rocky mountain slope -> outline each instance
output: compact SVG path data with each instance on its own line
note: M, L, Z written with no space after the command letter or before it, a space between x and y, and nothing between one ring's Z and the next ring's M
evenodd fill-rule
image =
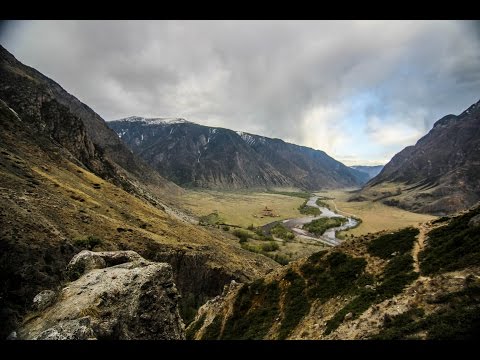
M226 237L221 230L209 229L193 224L189 218L176 209L173 194L179 188L163 179L151 169L144 172L152 174L144 179L141 173L145 164L140 165L138 177L131 168L125 169L111 157L106 147L98 146L90 135L83 120L68 107L62 104L48 82L37 72L15 62L12 56L1 49L0 82L0 324L0 337L5 338L16 326L30 308L31 301L38 292L45 290L57 291L66 281L63 271L74 254L84 249L99 251L133 250L149 261L166 262L171 265L175 282L181 295L180 310L183 319L188 323L196 308L208 299L220 293L225 285L233 279L245 281L259 276L281 265L268 258L243 250L235 239ZM118 156L130 152L121 145ZM119 141L116 134L107 129L115 140ZM132 161L136 162L134 155L130 154Z
M376 176L380 173L384 166L383 165L380 165L376 166L349 166L354 169L368 174L368 180L369 180Z
M357 238L329 250L316 253L306 259L300 260L253 282L242 284L232 282L222 295L210 300L200 308L195 319L187 329L187 338L198 339L477 339L480 333L480 206L451 218L441 218L415 228L406 228L393 233L384 232Z
M458 116L448 115L437 121L428 134L423 137L413 146L409 146L397 154L385 166L378 176L369 181L360 193L360 197L381 201L413 211L442 215L468 208L480 200L480 100Z
M174 283L171 266L165 263L158 263L147 261L133 251L95 252L84 250L75 256L66 267L73 281L57 293L50 291L43 291L34 298L35 312L28 315L25 321L19 329L10 334L10 338L44 340L80 340L95 339L128 340L132 339L181 340L185 338L184 325L179 313L178 306L179 295Z
M346 166L330 157L322 151L287 143L281 140L226 129L203 126L180 119L148 119L137 117L136 116L107 123L133 151L158 171L164 177L182 186L222 189L291 187L310 190L325 188L352 187L362 184L367 180L368 176Z

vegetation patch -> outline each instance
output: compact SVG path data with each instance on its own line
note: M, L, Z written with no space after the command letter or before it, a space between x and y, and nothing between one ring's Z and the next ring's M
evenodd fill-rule
M295 236L292 231L291 231L281 223L279 223L269 230L272 235L287 241L291 240L295 238Z
M463 290L453 293L448 294L438 299L437 302L444 302L444 306L434 313L425 316L423 310L415 308L385 321L383 330L373 338L376 339L385 340L404 339L413 338L418 332L427 332L427 339L436 340L477 340L480 335L480 285L478 283L469 285Z
M334 296L351 293L357 289L357 282L363 273L367 263L364 258L355 258L340 252L333 252L325 258L322 256L315 262L308 262L303 265L301 270L308 283L307 294L311 299L319 299L324 301Z
M264 338L272 326L275 320L280 314L279 301L280 291L278 282L265 283L263 279L261 279L245 285L240 289L235 301L232 314L227 320L221 338L225 340L259 340Z
M212 226L221 224L223 221L217 212L212 212L212 213L200 217L199 220L199 225L206 226Z
M411 251L416 237L420 231L416 228L408 227L390 234L387 234L380 236L369 243L367 249L370 254L379 257L383 259L388 259L395 253L399 254L403 254Z
M319 198L316 200L316 204L321 207L324 207L330 209L330 205L327 203L322 200L324 199Z
M327 326L324 333L327 335L338 328L345 318L346 314L351 313L353 320L359 316L372 305L381 302L402 292L405 287L418 277L418 273L413 272L413 259L410 254L396 255L386 266L384 271L380 279L375 279L371 276L367 277L356 283L364 286L358 286L355 298L338 312L327 322ZM377 288L364 288L368 283L372 284L379 280L381 283Z
M299 210L301 214L317 216L321 214L321 210L316 207L308 206L307 204L308 200L307 198L304 202L298 209Z
M470 219L480 213L480 206L465 214L452 219L447 225L440 227L429 232L427 244L424 250L420 255L420 269L423 274L428 275L460 269L470 266L480 264L480 227L469 225Z
M243 243L247 241L251 236L249 232L239 229L237 229L232 232L232 233L239 238L240 243Z
M268 190L267 193L274 194L283 195L308 199L311 197L311 194L307 192L296 192L278 191Z
M309 223L303 225L303 229L304 229L316 235L321 235L328 229L340 226L344 224L349 220L343 217L331 217L329 218L322 218L316 219Z
M278 339L285 339L298 324L305 315L309 312L310 304L306 294L306 282L300 275L290 269L289 269L284 279L289 283L289 285L285 295L284 306L284 316L279 330Z
M102 244L103 240L95 236L91 235L89 237L83 238L74 239L73 242L76 246L87 249L88 250L92 250L97 246Z

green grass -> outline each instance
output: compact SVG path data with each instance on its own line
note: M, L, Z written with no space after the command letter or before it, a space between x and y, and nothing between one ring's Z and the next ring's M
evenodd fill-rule
M393 253L397 253L402 254L411 251L416 237L420 231L416 228L408 227L390 234L383 235L371 241L368 245L367 249L370 254L379 257L383 259L389 259Z
M306 199L303 204L299 206L298 210L299 210L301 214L317 216L321 214L321 210L315 207L307 206L308 199Z
M311 197L311 194L307 192L296 192L278 191L268 190L267 193L274 194L283 195L308 199Z
M298 324L305 315L309 312L310 304L305 292L306 288L305 280L298 274L290 269L289 269L284 279L289 283L289 285L285 295L284 306L284 316L282 320L278 335L278 339L285 339Z
M272 235L287 241L291 240L295 238L295 236L292 231L291 231L281 223L279 223L269 230Z
M251 237L250 233L244 230L238 229L237 229L233 231L232 234L239 238L240 243L244 243L245 242Z
M480 214L480 207L479 207L453 219L446 225L433 230L428 233L429 238L425 250L419 254L421 274L429 275L460 269L470 266L480 264L480 227L471 227L467 224L473 216Z
M328 229L340 226L347 222L347 219L342 217L333 217L329 218L324 218L316 219L309 223L303 225L303 229L304 229L316 235L321 235Z

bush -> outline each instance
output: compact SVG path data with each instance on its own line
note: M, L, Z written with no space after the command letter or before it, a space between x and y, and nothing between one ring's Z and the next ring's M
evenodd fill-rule
M237 229L232 232L232 233L239 238L239 242L242 243L247 242L247 241L250 236L250 234L243 230Z
M95 236L88 236L87 238L81 239L76 239L73 241L74 245L91 250L97 246L102 244L103 240Z
M254 228L253 224L252 224L248 226L247 229L253 231L254 229Z
M261 247L262 251L269 252L275 251L279 249L279 245L276 242L272 241L261 245Z
M275 236L284 240L291 240L295 238L295 236L292 231L291 231L281 223L277 223L272 229L271 227L270 233Z
M392 254L396 252L402 254L409 252L412 250L415 239L419 232L418 228L408 227L391 234L382 235L375 239L370 242L367 247L368 252L373 255L381 258L386 259L390 258Z

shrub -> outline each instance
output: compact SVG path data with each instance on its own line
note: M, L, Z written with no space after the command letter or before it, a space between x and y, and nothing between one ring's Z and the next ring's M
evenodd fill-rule
M270 233L275 236L284 240L291 240L295 238L295 236L292 231L291 231L281 223L277 223L272 229L271 227Z
M427 245L422 253L420 253L420 267L422 274L429 275L448 271L452 271L460 269L480 263L480 231L478 227L472 227L467 224L472 217L480 213L480 207L454 218L446 225L428 232L429 239Z
M222 230L223 229L225 231L229 231L230 229L230 227L228 226L223 226Z
M298 274L290 269L289 269L284 279L289 282L289 286L285 295L284 306L284 316L279 330L278 339L285 339L298 324L301 320L308 312L311 307L305 292L306 284L303 278Z
M368 252L373 255L381 258L386 259L390 258L392 254L396 252L402 254L411 251L416 237L420 231L417 228L409 227L398 231L391 234L387 234L380 236L369 243L367 247Z
M270 242L263 244L261 246L262 251L269 252L275 251L279 249L279 245L275 242L274 241L270 241Z
M232 233L240 239L240 243L243 243L247 241L250 236L250 234L243 230L237 229L232 232Z
M91 235L86 238L82 239L76 239L73 241L74 245L91 250L97 246L102 244L103 240L95 236Z

